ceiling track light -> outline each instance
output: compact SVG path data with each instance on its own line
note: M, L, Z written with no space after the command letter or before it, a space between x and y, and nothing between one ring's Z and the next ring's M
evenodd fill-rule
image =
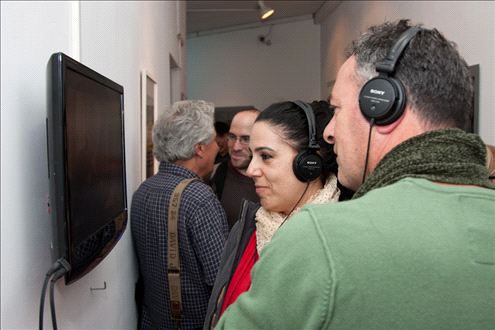
M261 19L265 19L272 15L274 12L275 11L271 8L265 5L264 1L258 1L258 6L260 7L261 15Z

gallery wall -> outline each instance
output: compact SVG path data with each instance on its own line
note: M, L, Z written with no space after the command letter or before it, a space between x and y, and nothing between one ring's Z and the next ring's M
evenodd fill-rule
M128 204L141 181L141 105L140 76L143 69L153 74L158 86L158 107L160 111L169 104L174 94L171 87L170 60L181 66L175 74L176 94L185 93L185 45L180 46L177 34L185 35L185 2L179 1L1 1L1 212L1 329L37 329L41 288L46 273L53 263L51 256L52 229L47 204L48 199L47 152L45 124L46 110L46 66L51 53L63 52L124 87L124 102ZM130 231L128 227L121 240L105 259L91 273L67 287L60 279L55 286L55 303L58 326L62 329L136 329L137 315L134 300L134 284L137 278L136 260L133 253ZM45 305L44 324L46 328L52 328L48 298ZM104 287L105 282L106 290L90 290Z
M189 99L204 99L213 103L219 107L229 107L253 105L261 110L275 102L299 99L306 101L318 100L320 93L320 49L319 26L314 24L310 17L303 20L272 25L267 24L260 27L197 37L187 38L187 90ZM265 41L270 40L270 45L260 42L258 36L266 36Z

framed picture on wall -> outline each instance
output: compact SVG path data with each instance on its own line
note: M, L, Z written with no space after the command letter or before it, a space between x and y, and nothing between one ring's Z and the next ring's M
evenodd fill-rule
M141 72L141 148L142 152L141 161L141 166L142 180L145 180L156 173L158 169L158 163L153 155L153 145L151 133L157 114L158 103L157 102L157 92L158 90L156 81L150 73L143 69Z

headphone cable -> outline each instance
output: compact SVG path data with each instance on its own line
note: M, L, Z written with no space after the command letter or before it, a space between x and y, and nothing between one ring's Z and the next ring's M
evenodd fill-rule
M365 165L364 170L362 182L362 184L364 184L366 177L366 173L368 165L369 154L370 148L371 135L372 131L372 127L373 127L375 122L375 118L371 118L370 123L370 127L368 141L366 157Z
M295 209L302 199L308 189L310 184L310 180L308 179L306 188L305 189L303 193L297 202L292 209L285 218L279 227L280 228L287 220L291 214Z
M286 221L297 206L302 199L310 185L310 180L308 179L306 188L305 189L303 193L295 205L285 218L278 228L276 229L279 229ZM256 244L254 255L254 263L256 263L257 245L257 241Z

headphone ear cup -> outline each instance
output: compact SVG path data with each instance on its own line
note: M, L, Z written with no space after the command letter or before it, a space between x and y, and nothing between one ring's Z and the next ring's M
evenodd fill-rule
M304 150L296 155L293 162L293 171L295 175L299 180L303 182L312 181L316 179L321 175L323 166L323 161L320 155L313 151L308 150Z
M368 81L361 90L359 97L359 103L360 109L364 117L369 121L374 117L376 125L387 125L392 123L398 119L404 112L406 101L404 88L402 84L398 79L391 77L382 77L378 76Z

